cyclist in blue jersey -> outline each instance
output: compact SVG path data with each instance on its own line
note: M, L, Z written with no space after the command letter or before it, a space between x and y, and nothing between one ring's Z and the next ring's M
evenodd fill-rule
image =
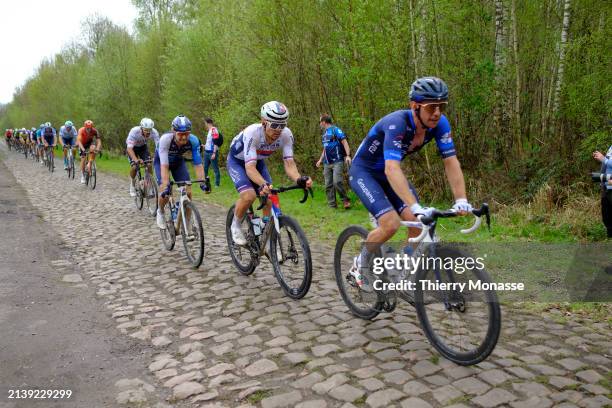
M72 151L74 157L74 149L76 148L77 140L77 130L73 123L69 120L59 129L59 140L62 147L69 146ZM64 170L68 170L68 164L67 153L66 149L63 149L63 154Z
M424 77L416 80L411 86L409 95L410 109L395 111L383 117L370 130L356 152L349 173L351 186L366 208L376 218L377 227L368 234L367 243L360 255L356 257L351 273L358 275L361 264L369 261L367 257L394 235L400 225L400 220L411 221L416 220L416 215L430 215L430 210L421 206L415 189L403 173L400 163L408 155L418 151L426 144L434 139L444 164L445 172L455 200L453 208L463 215L467 214L472 208L467 199L464 178L451 135L451 128L447 118L443 114L448 103L448 87L441 79L434 77ZM367 291L372 291L371 280L366 274L362 288ZM408 232L413 236L419 232L413 229Z
M178 115L172 122L172 131L164 134L160 138L155 152L154 163L155 172L159 186L160 195L156 221L159 229L165 229L166 227L163 211L168 200L167 195L169 191L169 177L170 171L175 182L180 182L189 181L190 177L184 157L187 152L191 152L193 165L196 172L196 177L202 181L204 178L204 171L202 161L200 154L200 143L198 138L191 131L192 125L189 119L183 115ZM200 183L200 188L205 192L207 187L204 183ZM187 185L187 193L191 200L191 187Z
M37 145L37 149L36 154L37 152L37 157L42 166L44 163L42 159L43 157L42 146L43 148L42 135L42 129L43 129L45 125L44 124L40 124L39 128L36 130L35 137Z

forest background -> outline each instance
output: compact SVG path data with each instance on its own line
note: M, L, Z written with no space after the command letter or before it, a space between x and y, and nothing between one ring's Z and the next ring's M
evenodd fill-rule
M596 190L587 175L599 167L591 156L593 150L605 150L612 142L610 121L612 117L609 19L612 3L595 0L244 0L131 0L140 12L133 33L98 15L83 21L82 39L69 44L52 58L42 61L35 74L15 92L12 102L0 107L0 127L35 127L48 120L58 127L68 118L78 124L91 118L104 137L105 149L122 151L128 131L144 117L153 117L159 130L166 131L173 117L182 112L193 120L195 134L205 136L203 118L212 116L225 136L224 152L241 128L258 120L259 105L269 100L281 100L291 112L290 126L296 137L296 159L302 172L321 177L314 165L321 152L319 115L326 111L348 135L353 152L374 122L391 111L406 107L409 86L417 76L433 75L443 78L450 87L449 119L472 202L489 201L502 207L529 208L528 216L547 223L557 214L569 211L562 224L586 209L596 218ZM404 162L406 174L430 202L450 198L441 160L432 144ZM277 158L272 158L272 167L281 166ZM576 233L589 235L588 227Z

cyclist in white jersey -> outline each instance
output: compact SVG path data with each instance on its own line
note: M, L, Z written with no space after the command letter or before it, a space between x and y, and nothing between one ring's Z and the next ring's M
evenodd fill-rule
M137 169L137 165L145 162L143 161L151 159L147 144L150 140L154 141L156 148L160 138L158 131L154 127L154 121L148 118L143 118L141 121L139 126L133 127L130 131L126 140L126 150L131 168L130 169L130 196L136 196L135 184L135 180ZM147 164L148 171L152 172L151 163Z
M301 176L293 158L293 145L294 139L291 130L287 127L288 111L284 104L272 100L261 107L261 123L252 124L246 128L232 140L227 161L228 172L240 196L236 203L233 223L231 227L232 236L235 243L239 245L246 245L246 240L240 226L241 220L258 195L269 194L272 187L271 178L264 161L276 150L282 150L285 171L288 177L299 185L306 187L311 187L313 181L307 176ZM264 211L264 215L269 216L270 212L269 202Z

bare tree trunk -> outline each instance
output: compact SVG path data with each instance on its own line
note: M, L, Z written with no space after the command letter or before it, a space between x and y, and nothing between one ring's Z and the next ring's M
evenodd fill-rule
M496 95L494 109L494 122L498 132L501 128L501 102L503 99L501 96L502 73L505 62L505 42L503 18L504 16L503 0L495 0L495 42L494 57L496 81Z
M409 11L411 35L411 45L413 61L414 73L415 78L419 76L418 62L417 57L416 29L414 22L414 15L413 0L408 0L409 7Z
M423 67L425 64L427 52L427 42L425 34L425 28L427 20L427 11L425 6L422 2L420 5L420 15L421 21L417 28L419 35L418 49L419 51L419 61L421 68L419 71L423 72ZM419 1L416 0L418 5Z
M553 105L553 116L558 112L560 101L560 92L563 81L564 70L565 54L568 34L570 21L570 12L571 0L565 0L564 7L564 13L562 29L559 50L559 59Z
M515 92L514 115L514 122L513 129L515 137L514 138L517 150L520 156L522 152L521 130L520 111L520 103L521 87L519 67L518 42L516 7L516 0L512 0L511 7L511 15L513 31L513 49L515 73Z

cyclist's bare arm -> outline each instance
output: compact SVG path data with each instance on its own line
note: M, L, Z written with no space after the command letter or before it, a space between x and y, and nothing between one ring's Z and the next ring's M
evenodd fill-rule
M385 174L394 192L401 198L403 202L407 204L409 208L417 202L417 201L410 189L405 176L401 168L400 161L394 160L385 160Z
M295 182L299 179L300 175L299 170L298 172L297 166L293 158L288 158L283 161L284 163L284 168L287 175L291 180Z
M200 165L195 165L194 168L196 174L196 178L199 180L204 180L204 168L202 164L198 164Z
M445 172L455 200L461 198L467 198L464 177L462 171L461 166L456 156L453 156L443 159L444 166L445 168Z
M251 181L260 186L266 184L267 182L259 172L256 167L257 160L254 160L247 163L246 162L245 168L247 175Z

